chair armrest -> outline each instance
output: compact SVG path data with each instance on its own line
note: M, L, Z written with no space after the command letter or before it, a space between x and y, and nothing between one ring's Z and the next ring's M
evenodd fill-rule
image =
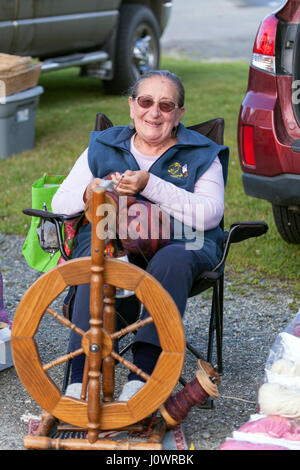
M230 243L238 243L247 239L260 236L264 234L268 231L268 225L263 221L248 221L244 222L238 222L234 223L230 226L230 230L228 236Z
M44 219L47 219L52 221L55 219L60 221L71 220L76 218L82 216L83 212L81 212L74 214L70 215L62 214L56 214L48 211L35 209L31 209L27 208L29 209L24 209L22 212L26 215L37 217Z
M31 209L24 209L23 213L30 216L35 217L42 219L42 225L41 232L43 232L43 235L38 235L41 247L46 251L48 247L47 243L42 247L41 237L45 242L46 238L44 231L43 225L46 221L52 223L55 227L57 242L57 247L66 261L68 261L70 258L65 250L62 232L63 223L71 220L83 218L84 214L84 211L74 214L70 215L60 214L55 214L51 212L45 210Z
M220 276L220 274L218 272L214 271L204 271L206 272L202 272L197 279L197 281L202 280L216 281Z
M229 232L223 232L226 236L224 241L225 245L224 246L223 255L221 260L218 264L212 271L219 271L223 266L228 255L231 243L238 243L247 239L260 236L264 234L268 231L268 225L263 221L248 221L244 222L238 222L231 224Z

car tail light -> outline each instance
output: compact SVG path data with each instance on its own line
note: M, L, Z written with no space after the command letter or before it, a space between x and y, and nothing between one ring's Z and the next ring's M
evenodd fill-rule
M275 73L275 43L278 20L273 13L271 15L265 18L261 24L257 33L253 50L251 64L257 68L259 68L268 72Z
M245 164L253 166L257 165L256 164L254 151L253 138L253 127L249 126L244 126L243 129L243 140L244 160Z

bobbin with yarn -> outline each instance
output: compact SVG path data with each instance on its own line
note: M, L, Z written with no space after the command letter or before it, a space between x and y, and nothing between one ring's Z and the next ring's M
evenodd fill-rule
M198 362L198 369L195 373L196 378L188 383L181 391L169 397L167 401L160 407L160 412L166 423L168 428L174 428L179 422L183 421L193 406L197 404L203 404L208 397L215 398L219 397L218 386L220 382L219 376L210 363L200 359Z

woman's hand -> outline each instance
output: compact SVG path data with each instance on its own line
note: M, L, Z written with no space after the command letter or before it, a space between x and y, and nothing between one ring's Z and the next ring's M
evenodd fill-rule
M126 170L123 174L115 173L112 179L116 183L115 190L121 195L134 195L141 192L144 189L148 182L150 175L147 171L143 170L134 171L130 170Z
M103 182L103 180L99 178L94 178L91 183L87 186L83 197L84 203L92 197L93 190Z

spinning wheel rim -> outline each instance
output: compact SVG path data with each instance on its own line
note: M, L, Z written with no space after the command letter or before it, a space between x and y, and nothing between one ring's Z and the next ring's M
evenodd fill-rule
M168 397L177 383L183 366L185 349L185 341L181 318L177 308L172 298L152 276L134 265L113 259L106 259L104 263L104 282L111 285L133 291L137 297L145 306L153 319L161 343L162 351L155 368L149 379L142 389L127 402L101 403L100 430L116 429L127 426L139 421L157 410ZM53 269L39 278L26 292L17 309L14 319L12 331L12 353L16 370L21 381L29 393L41 407L57 418L76 426L86 427L88 423L87 402L62 395L60 391L44 370L40 360L36 343L34 337L45 311L54 299L60 295L67 286L85 284L90 283L91 269L91 258L87 257L69 261ZM47 293L41 297L41 292Z

